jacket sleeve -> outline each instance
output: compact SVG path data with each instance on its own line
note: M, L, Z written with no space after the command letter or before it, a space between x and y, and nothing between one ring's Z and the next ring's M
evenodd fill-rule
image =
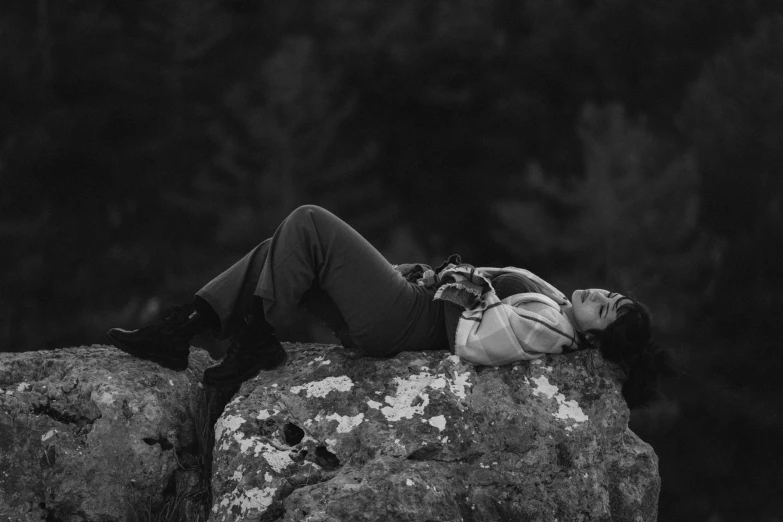
M464 264L457 266L451 266L436 275L434 283L438 287L433 299L448 301L456 304L465 309L472 309L481 301L482 296L493 289L489 278L480 272L471 265Z
M555 302L550 301L541 294L518 294L502 301L513 307L514 313L523 321L515 325L523 324L525 328L514 328L517 333L533 352L544 353L559 353L574 349L576 345L574 330L567 318L559 309Z
M403 278L410 282L415 283L420 280L426 271L431 270L431 266L421 263L405 263L407 264L393 265L393 269L397 271Z
M528 270L514 267L497 268L487 267L482 267L479 270L494 277L505 274L515 274L524 278L529 285L537 288L536 292L543 294L559 304L564 304L570 301L563 293L546 281Z

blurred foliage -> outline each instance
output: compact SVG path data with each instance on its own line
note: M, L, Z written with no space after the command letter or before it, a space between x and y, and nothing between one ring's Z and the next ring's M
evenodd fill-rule
M751 325L756 329L774 328L778 318L768 311L783 309L781 293L775 290L783 281L783 266L780 262L780 254L783 250L783 147L783 17L776 16L760 21L753 36L735 41L706 62L697 81L692 85L681 115L682 126L698 158L703 179L702 192L706 204L701 217L703 224L718 232L730 241L721 266L723 272L716 282L716 295L743 296L711 309L725 335L736 335L739 326Z
M648 303L656 313L656 327L663 332L684 332L704 304L700 295L710 283L714 256L721 246L714 236L701 228L699 222L699 181L693 154L679 150L668 140L652 134L643 122L630 122L622 106L616 104L603 107L587 104L582 111L577 125L584 156L583 176L563 178L547 174L538 163L530 163L519 182L528 192L525 199L500 200L494 207L503 225L495 231L496 238L521 258L544 264L547 260L565 259L570 261L566 274L560 275L564 288L572 288L593 283L627 293L649 296ZM678 300L672 300L673 288L682 293Z
M776 442L783 431L780 374L783 364L774 333L783 293L781 191L783 124L783 5L777 0L642 2L630 0L487 0L272 2L244 0L37 1L3 0L0 19L0 350L30 350L98 341L107 327L147 322L169 304L180 302L272 231L288 212L302 203L321 204L350 222L394 261L438 261L454 251L478 265L525 265L568 292L581 285L632 291L652 306L661 343L676 349L686 371L685 379L669 382L670 400L634 415L634 428L654 444L662 465L661 520L780 520L783 483Z

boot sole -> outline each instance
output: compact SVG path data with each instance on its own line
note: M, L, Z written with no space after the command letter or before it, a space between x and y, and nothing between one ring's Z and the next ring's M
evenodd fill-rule
M209 369L205 370L202 380L203 384L208 386L219 387L238 385L258 375L262 371L267 371L275 369L285 365L288 361L289 358L287 353L284 353L284 357L277 363L272 365L260 365L245 372L234 376L228 380L218 380L209 378L207 373Z
M176 371L182 371L188 368L188 358L176 358L156 356L148 353L135 350L128 345L118 340L107 333L105 336L106 341L120 350L138 359L148 360L168 369Z

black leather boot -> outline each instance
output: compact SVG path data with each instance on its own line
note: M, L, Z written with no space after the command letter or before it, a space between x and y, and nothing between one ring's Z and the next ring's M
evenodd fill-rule
M135 357L152 361L164 367L178 371L187 369L190 341L194 335L209 328L208 321L195 310L191 303L173 308L167 311L163 319L152 324L135 330L127 330L120 328L113 328L107 332L106 336L111 343L121 350Z
M272 328L265 320L262 305L256 303L244 328L235 334L225 356L219 363L208 368L204 372L203 381L205 385L223 387L237 385L257 375L260 371L273 369L285 363L287 355L284 349L276 337Z

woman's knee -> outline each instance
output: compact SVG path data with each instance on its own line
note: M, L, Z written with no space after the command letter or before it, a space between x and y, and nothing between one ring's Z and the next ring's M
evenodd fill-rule
M294 223L298 226L306 226L312 224L317 227L327 225L342 221L329 211L317 205L307 204L299 207L290 213L286 221L290 223Z
M291 217L297 217L306 216L312 214L319 214L323 212L328 212L327 210L317 205L311 205L303 205L293 210L288 216Z

